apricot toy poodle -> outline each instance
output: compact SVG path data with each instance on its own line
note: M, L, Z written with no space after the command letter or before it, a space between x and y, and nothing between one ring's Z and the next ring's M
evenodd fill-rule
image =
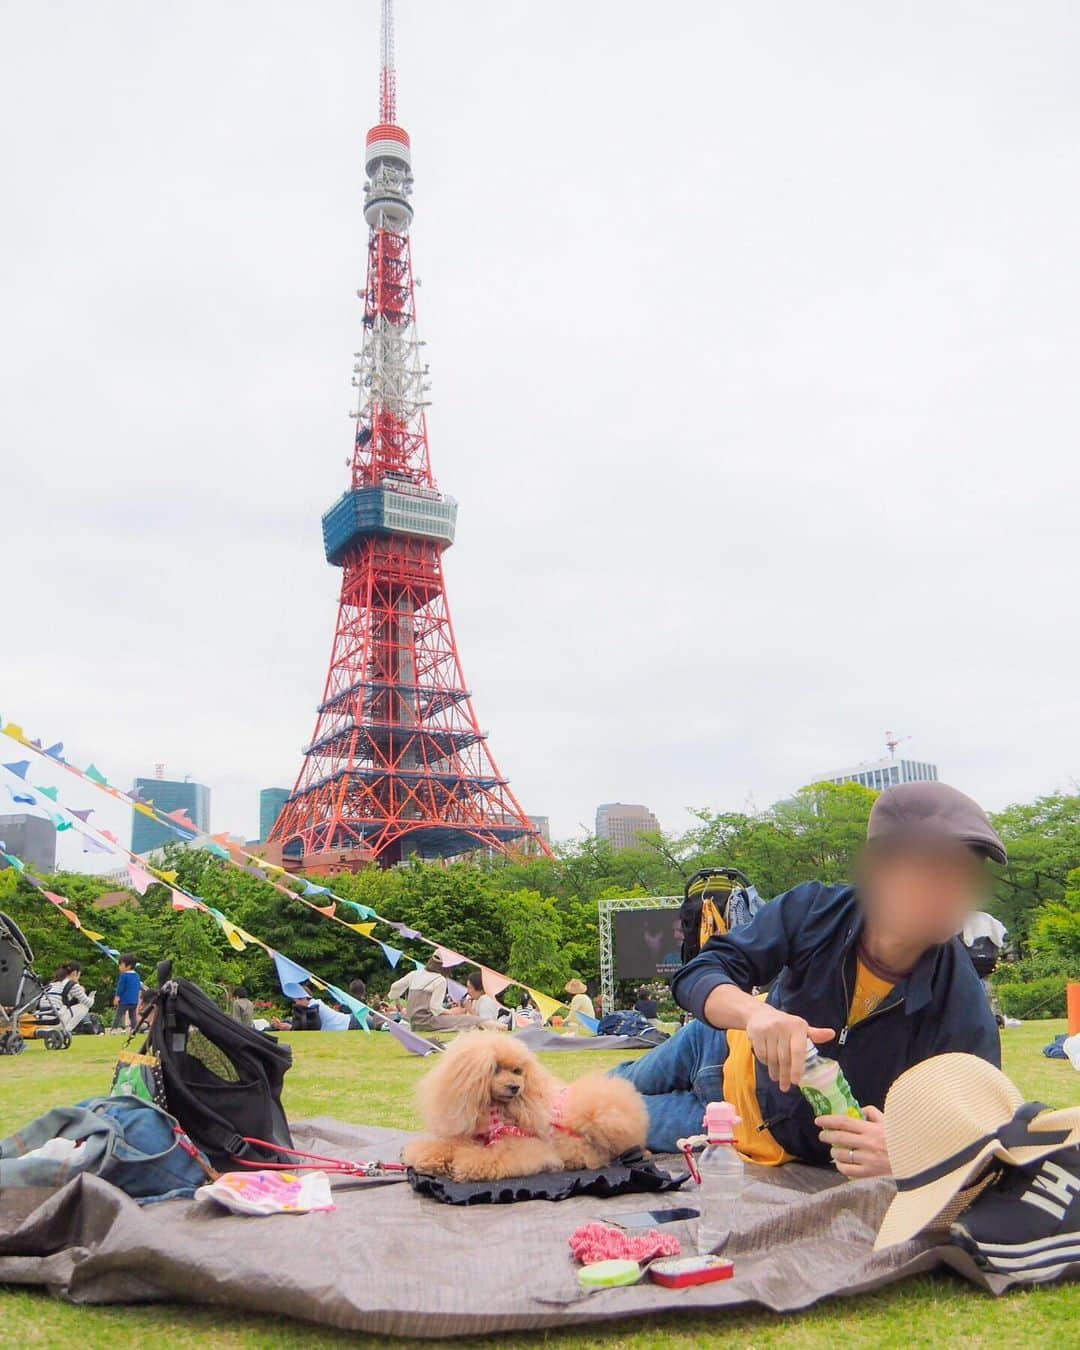
M418 1171L445 1175L460 1181L482 1181L530 1175L545 1171L604 1168L629 1150L645 1148L648 1115L642 1098L628 1081L593 1073L564 1085L547 1072L528 1048L511 1037L481 1030L461 1034L419 1084L418 1099L428 1134L405 1147L402 1160Z

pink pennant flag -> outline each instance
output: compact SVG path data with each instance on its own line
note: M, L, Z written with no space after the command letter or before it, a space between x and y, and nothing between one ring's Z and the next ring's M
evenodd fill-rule
M171 901L173 909L179 911L195 909L201 908L199 903L177 890L171 889Z
M445 947L439 946L435 948L435 954L443 966L448 968L465 962L467 958Z
M189 818L184 808L179 808L171 812L166 813L165 818L173 821L176 825L193 833L198 833L197 826Z
M484 966L480 966L484 992L492 997L496 997L512 983L509 978Z
M141 895L145 893L149 886L156 884L157 879L136 863L128 863L127 870L133 888Z
M316 906L311 907L328 918L335 918L336 910L336 903L332 903L324 907Z
M48 890L43 890L43 893L49 901L55 905L63 905L65 902L65 898L55 893Z
M114 844L119 845L120 842L117 836L108 830L103 829L99 831L102 836Z

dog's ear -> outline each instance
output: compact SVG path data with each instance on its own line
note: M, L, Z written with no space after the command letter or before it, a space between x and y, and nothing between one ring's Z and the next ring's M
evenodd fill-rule
M512 1103L508 1115L519 1127L539 1137L546 1137L550 1130L550 1120L551 1076L531 1054L522 1062L523 1082L522 1092Z
M431 1132L443 1137L471 1136L486 1131L491 1107L491 1085L495 1060L492 1033L473 1033L462 1037L445 1053L432 1071L422 1079L418 1089L419 1104L427 1127Z

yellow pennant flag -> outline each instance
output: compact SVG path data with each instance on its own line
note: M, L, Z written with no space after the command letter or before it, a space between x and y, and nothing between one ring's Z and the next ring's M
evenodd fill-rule
M3 728L3 733L16 741L28 745L22 727L13 723L8 723Z
M178 874L175 870L165 871L153 869L156 875L163 881L170 885L174 885L177 880Z
M156 818L156 813L149 805L137 802L134 805L134 810L152 819Z
M566 1006L555 999L536 990L529 988L528 992L542 1015L545 1023L562 1008Z
M83 927L81 930L86 937L93 941L98 942L104 941L104 935L101 934Z
M220 926L229 944L234 950L243 951L246 949L246 944L233 924L227 920L222 920Z
M371 937L376 926L374 922L366 923L352 923L346 925L365 937Z

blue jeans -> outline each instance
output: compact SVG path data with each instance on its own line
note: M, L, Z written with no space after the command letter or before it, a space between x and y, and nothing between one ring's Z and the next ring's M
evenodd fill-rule
M668 1040L638 1059L618 1065L611 1073L629 1080L643 1096L649 1115L648 1147L657 1152L676 1152L678 1139L701 1133L705 1107L710 1101L723 1101L723 1067L728 1054L726 1034L695 1019L681 1028Z

